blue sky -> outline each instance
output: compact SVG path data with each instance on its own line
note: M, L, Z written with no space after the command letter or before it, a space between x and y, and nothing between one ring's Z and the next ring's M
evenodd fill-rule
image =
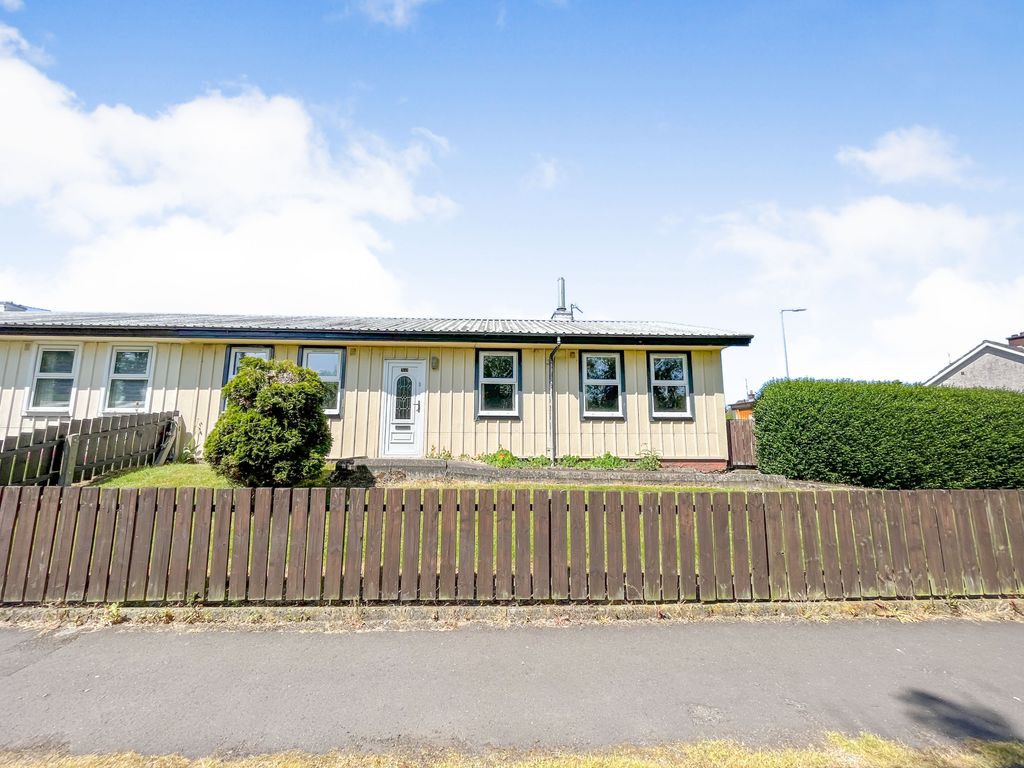
M0 94L11 117L0 122L0 296L52 308L465 316L546 316L552 309L555 277L564 275L584 318L663 319L753 332L754 346L725 353L729 397L782 373L779 307L808 306L788 323L793 375L921 380L981 340L1024 330L1024 264L1021 220L1024 110L1022 99L1024 7L1016 3L713 3L522 0L336 0L301 3L49 3L33 0L0 0Z

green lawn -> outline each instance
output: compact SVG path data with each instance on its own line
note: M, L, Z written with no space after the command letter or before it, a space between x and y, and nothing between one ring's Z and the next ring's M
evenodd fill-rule
M95 485L112 488L163 487L201 487L224 488L235 487L231 482L218 475L207 464L169 464L158 467L144 467L114 474L97 481ZM661 492L743 490L739 488L714 488L689 486L593 484L557 484L538 482L511 482L489 483L485 481L462 481L450 482L419 480L408 480L390 485L388 487L448 488L536 489L563 490ZM327 487L332 485L330 468L319 481L305 485Z

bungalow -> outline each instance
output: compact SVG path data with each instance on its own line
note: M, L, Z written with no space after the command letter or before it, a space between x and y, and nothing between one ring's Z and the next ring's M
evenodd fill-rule
M14 312L0 314L0 426L8 435L61 418L91 418L141 412L177 410L199 447L222 410L221 389L247 356L290 360L317 371L331 392L324 406L334 436L332 458L478 455L504 447L521 456L597 456L607 451L627 459L652 450L666 461L708 469L726 466L727 448L721 353L725 347L749 345L751 335L665 322L579 321L562 305L549 320L428 319L161 314Z
M1013 391L1024 392L1024 332L1008 337L1007 344L986 340L941 370L924 383L929 386L943 386L947 387L1004 389Z

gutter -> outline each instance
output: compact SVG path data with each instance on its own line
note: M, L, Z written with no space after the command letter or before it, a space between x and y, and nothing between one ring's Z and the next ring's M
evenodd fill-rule
M548 441L551 461L553 466L557 458L556 442L556 413L555 390L554 382L555 378L554 360L556 354L562 345L561 335L555 338L555 345L548 356L548 392L549 398Z

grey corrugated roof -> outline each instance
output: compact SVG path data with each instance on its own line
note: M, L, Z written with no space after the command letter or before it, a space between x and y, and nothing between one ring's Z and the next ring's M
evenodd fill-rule
M722 340L727 343L748 343L750 335L720 329L666 322L643 321L479 319L240 315L137 313L82 313L50 312L43 314L12 313L0 315L0 332L17 333L20 329L88 331L118 330L122 336L125 331L176 331L176 335L187 336L189 331L217 332L219 336L232 331L245 331L247 336L257 332L273 332L368 335L421 336L518 336L609 337L695 339Z

